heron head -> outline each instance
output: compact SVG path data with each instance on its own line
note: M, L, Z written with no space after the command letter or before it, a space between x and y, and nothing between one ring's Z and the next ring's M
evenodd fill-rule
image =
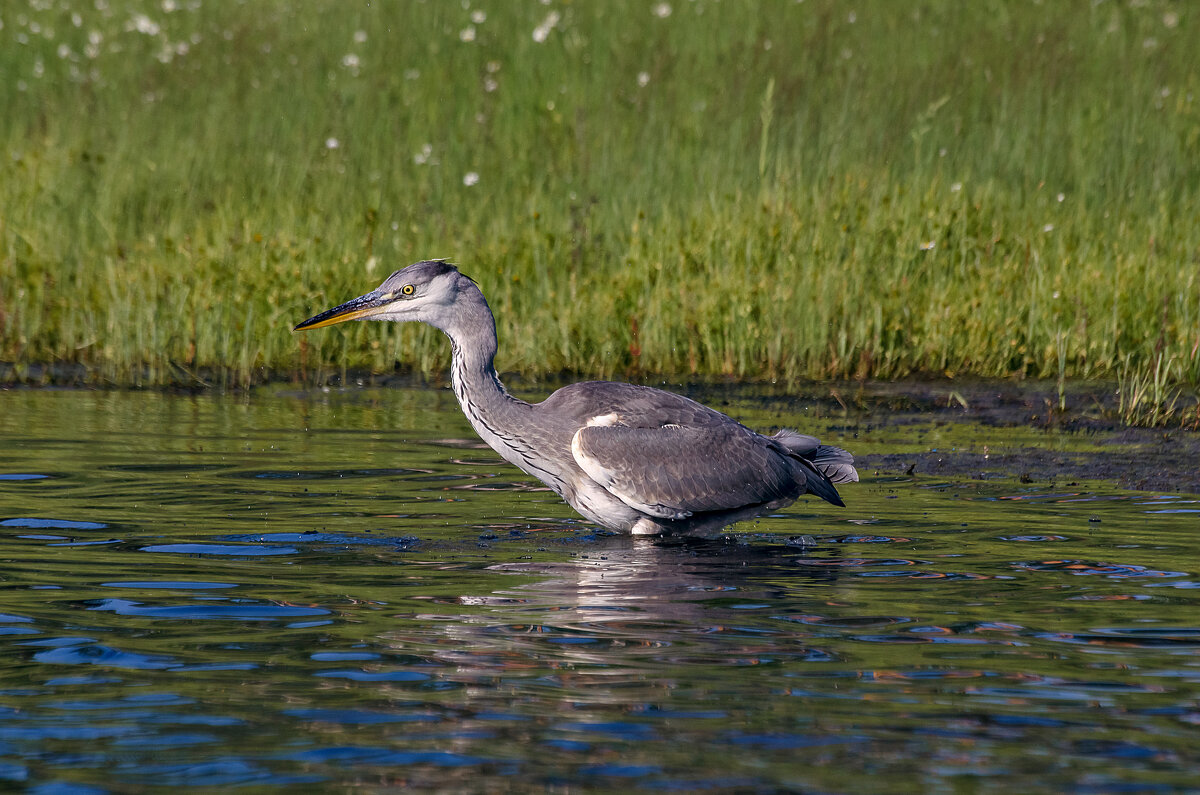
M452 265L440 259L415 263L391 274L377 289L314 316L295 326L293 330L309 330L352 320L379 320L429 322L437 327L460 293L460 281L470 281Z

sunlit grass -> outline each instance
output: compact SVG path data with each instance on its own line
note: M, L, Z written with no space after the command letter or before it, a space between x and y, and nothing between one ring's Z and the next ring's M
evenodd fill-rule
M1200 16L1187 3L837 2L507 3L224 3L183 0L78 4L44 1L0 10L0 361L84 363L99 381L183 384L202 376L226 383L354 369L445 368L446 346L434 331L367 324L299 337L289 330L299 319L373 287L393 269L430 256L450 257L480 283L498 315L502 368L536 375L566 370L600 376L643 373L781 379L895 377L917 374L1155 381L1165 360L1174 386L1200 382Z

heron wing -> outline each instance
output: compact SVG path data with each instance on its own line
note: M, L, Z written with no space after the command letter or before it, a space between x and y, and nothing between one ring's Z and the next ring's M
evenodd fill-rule
M722 511L770 501L799 493L793 458L781 451L770 441L733 422L690 425L667 424L656 427L631 427L623 425L590 425L577 431L572 440L572 453L581 470L628 506L654 517L677 520L699 512Z

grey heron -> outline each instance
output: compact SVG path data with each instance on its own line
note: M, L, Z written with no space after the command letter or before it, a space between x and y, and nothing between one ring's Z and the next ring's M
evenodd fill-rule
M478 285L444 260L422 261L392 273L378 288L299 323L294 330L312 329L352 320L417 321L444 331L452 346L452 386L464 414L480 437L507 461L542 481L585 518L610 529L639 533L717 528L789 504L807 492L844 508L834 484L858 481L851 453L786 428L766 437L723 414L678 394L636 384L592 381L563 386L540 403L529 403L509 395L494 368L497 338L493 315Z

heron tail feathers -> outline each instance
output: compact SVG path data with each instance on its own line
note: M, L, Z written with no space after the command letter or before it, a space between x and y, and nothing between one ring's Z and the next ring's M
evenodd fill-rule
M853 456L847 451L836 446L824 445L816 438L784 428L770 437L783 447L798 465L804 479L805 491L838 506L845 506L834 484L859 481L858 474L853 464Z
M844 449L828 445L820 445L815 452L809 459L820 471L834 483L845 483L858 482L859 478L857 471L853 464L853 455Z

